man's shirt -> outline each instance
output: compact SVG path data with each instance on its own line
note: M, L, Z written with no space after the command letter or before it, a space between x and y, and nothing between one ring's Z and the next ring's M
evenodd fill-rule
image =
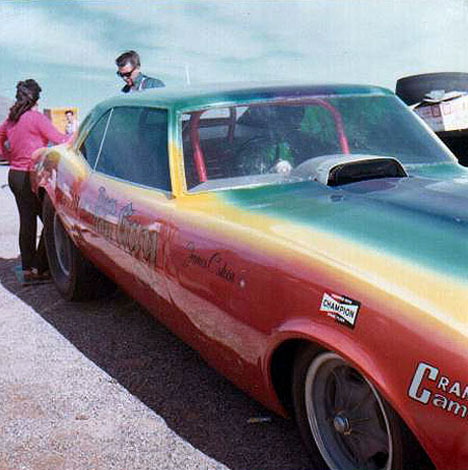
M147 89L152 88L164 87L165 85L161 80L147 76L141 73L136 77L136 78L132 86L126 85L120 90L124 93L131 93Z

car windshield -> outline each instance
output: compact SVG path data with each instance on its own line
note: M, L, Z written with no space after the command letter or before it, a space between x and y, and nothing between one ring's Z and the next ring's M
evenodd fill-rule
M280 102L224 107L186 113L182 117L184 163L188 190L206 190L268 184L285 184L310 178L302 172L293 172L300 165L323 156L331 156L342 159L365 155L390 157L398 160L407 168L417 164L430 164L454 161L447 149L426 128L403 103L391 95L351 95L327 97L308 97Z

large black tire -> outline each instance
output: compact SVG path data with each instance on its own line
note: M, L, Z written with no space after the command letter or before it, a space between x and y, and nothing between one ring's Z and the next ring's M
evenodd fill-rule
M57 289L65 299L75 301L92 299L109 292L113 287L112 283L86 259L82 255L65 230L62 223L49 198L45 196L43 204L43 217L45 244L51 275Z
M411 105L420 102L426 94L434 90L445 90L446 92L455 91L468 91L468 73L454 72L442 72L438 73L432 73L410 76L401 78L397 81L396 88L396 93L406 104Z
M438 133L439 138L441 139L454 154L457 158L459 163L464 166L468 168L468 134L465 129L461 132L457 131Z
M293 377L293 397L296 419L301 435L313 461L314 470L403 470L432 468L425 454L421 458L418 446L402 421L369 381L340 356L332 352L321 350L311 346L302 350L296 359Z

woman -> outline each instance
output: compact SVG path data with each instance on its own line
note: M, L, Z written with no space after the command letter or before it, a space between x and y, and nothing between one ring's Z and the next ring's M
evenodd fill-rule
M48 266L42 234L38 247L36 248L37 216L41 217L40 203L32 191L30 184L30 171L32 167L31 154L39 148L44 147L50 142L56 144L65 142L71 138L62 134L56 130L48 118L38 111L37 105L41 89L37 82L31 78L17 83L16 103L10 108L8 117L0 127L0 151L10 163L10 168L8 178L9 185L15 197L20 219L19 244L20 248L23 276L25 281L39 280L48 278Z

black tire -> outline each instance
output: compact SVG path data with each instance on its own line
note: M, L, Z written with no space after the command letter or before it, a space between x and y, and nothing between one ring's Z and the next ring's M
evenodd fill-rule
M406 104L411 105L420 102L426 94L434 90L445 90L446 92L455 91L468 91L468 73L454 72L442 72L440 73L431 73L404 77L397 80L396 87L396 93Z
M45 196L43 204L43 218L45 243L50 272L56 287L62 296L67 300L77 301L93 299L103 294L109 293L113 288L113 284L86 259L82 255L65 230L59 216L56 212L49 198Z
M295 363L293 378L293 397L296 419L301 435L313 461L313 470L350 470L358 468L362 470L402 470L432 468L425 455L421 456L419 447L400 418L384 400L372 384L340 356L332 352L320 350L312 346L304 349L298 356Z
M438 133L439 137L452 152L457 158L460 164L466 167L468 166L468 135L464 132L455 131L451 132Z

